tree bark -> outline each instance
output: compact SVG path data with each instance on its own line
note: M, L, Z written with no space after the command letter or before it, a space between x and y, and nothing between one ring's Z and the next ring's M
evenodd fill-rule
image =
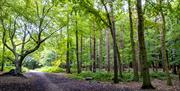
M165 26L166 23L164 14L162 8L162 0L159 1L160 5L160 15L162 20L162 24L159 25L161 25L160 30L160 34L161 46L162 58L164 62L165 70L168 78L167 79L167 85L171 85L170 86L172 85L171 77L170 76L168 64L168 60L166 48L166 43L165 42L166 38L165 40L166 36L165 38L166 32L166 24Z
M173 68L172 72L173 74L177 74L176 64L173 64ZM172 49L172 62L175 61L175 49Z
M120 32L120 42L119 40L120 44L119 47L119 51L122 50L121 52L123 53L124 51L123 52L124 48L124 27L122 27L122 30ZM121 59L119 60L118 58L119 68L119 74L122 79L122 75L123 67L122 63L124 59L124 55L122 53L121 55L117 52L119 57L117 57Z
M94 30L94 34L93 37L94 35L93 40L93 72L96 72L96 37L95 33L96 35L96 30Z
M121 64L120 53L118 49L118 47L116 41L116 32L115 23L114 16L113 5L113 1L111 1L110 7L111 11L110 14L107 7L104 1L105 0L101 0L102 3L106 12L107 20L108 18L108 23L104 23L106 24L109 29L110 27L110 31L112 36L113 41L113 45L114 59L114 79L113 77L114 83L118 83L119 82L118 77L118 64L117 64L119 60L120 65ZM103 22L105 22L104 20Z
M100 30L100 34L99 38L100 36L99 41L99 46L98 50L99 48L98 55L99 59L98 57L99 62L98 63L99 65L98 66L100 70L102 67L102 42L103 38L102 40L103 37L101 32Z
M15 59L15 71L13 75L17 76L21 75L22 71L22 63L24 59L26 56L27 55L22 55L20 56L16 54Z
M80 63L79 58L79 43L78 39L79 41L78 34L78 29L77 18L75 22L76 26L76 54L77 68L77 72L78 74L81 73ZM75 12L76 17L77 16L77 12Z
M138 35L139 49L140 53L139 58L142 64L142 71L143 83L141 88L144 89L152 89L153 87L150 80L149 68L147 62L147 54L145 45L144 34L144 21L142 9L142 5L141 0L137 0L137 4L136 5L137 9L138 21Z
M69 25L67 25L67 47L66 60L66 73L71 73L70 68L70 62L69 55L70 51L69 53L70 49L69 46L70 48L69 37ZM69 21L69 14L68 17L67 16L68 19L68 23Z
M2 58L1 67L1 71L4 71L4 67L5 61L4 56L5 58L5 46L3 45Z
M81 39L80 44L81 42L80 52L80 56L81 54L80 59L80 68L82 68L83 58L83 35L81 33Z
M21 70L20 61L18 60L15 61L15 68L16 66L14 75L17 75L21 73Z
M110 72L110 37L109 30L106 30L106 57L107 67L107 71Z
M79 49L78 36L78 30L76 28L76 55L77 67L77 72L78 74L81 73L80 63L79 58ZM77 25L76 24L76 26L77 26Z
M120 60L120 58L118 58L118 53L119 52L117 47L116 38L116 33L115 22L114 17L113 4L111 4L110 9L111 7L111 12L112 18L111 23L112 21L112 27L111 28L113 41L113 45L114 59L114 83L118 83L119 82L118 75L118 59Z
M89 69L90 67L90 71L92 71L92 65L93 61L92 63L93 58L92 49L92 35L90 31L90 62L91 60L90 64Z
M180 82L180 65L178 65L178 70L179 80Z
M138 63L136 59L136 53L135 46L134 37L133 24L132 16L131 5L131 0L128 0L128 4L129 14L130 28L130 36L131 46L132 50L131 48L132 52L132 60L133 64L134 76L133 80L135 81L139 81L138 68Z

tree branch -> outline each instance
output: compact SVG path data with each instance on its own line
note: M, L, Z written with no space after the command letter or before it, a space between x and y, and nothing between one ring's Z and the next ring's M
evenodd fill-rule
M3 36L2 41L4 45L5 46L12 52L13 52L14 55L15 53L13 49L12 47L11 49L11 47L7 45L6 38L5 39L6 35L6 31L7 31L5 27L4 20L2 19L0 19L1 20L1 24L3 28Z

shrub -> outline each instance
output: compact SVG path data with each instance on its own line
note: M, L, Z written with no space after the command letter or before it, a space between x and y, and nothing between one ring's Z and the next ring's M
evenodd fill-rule
M104 81L108 81L112 80L113 74L106 72L98 72L93 75L95 75L94 79L97 80Z
M133 72L131 71L126 71L122 73L123 75L123 79L122 80L126 82L132 81L133 79Z
M15 69L15 67L13 66L5 66L4 69L5 72L9 72L11 69ZM24 73L29 71L29 69L25 67L22 67L22 72Z
M5 72L9 72L11 69L15 69L15 67L13 66L5 66L4 69Z

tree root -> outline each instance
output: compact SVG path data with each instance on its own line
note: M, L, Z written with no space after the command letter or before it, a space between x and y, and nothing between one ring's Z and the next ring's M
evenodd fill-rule
M14 76L19 77L28 78L25 76L21 73L16 73L14 69L12 69L8 72L6 72L0 75L1 76Z

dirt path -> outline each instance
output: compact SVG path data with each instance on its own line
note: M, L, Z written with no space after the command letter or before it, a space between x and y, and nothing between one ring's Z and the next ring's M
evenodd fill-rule
M34 72L34 71L25 74L27 78L17 77L0 77L0 91L140 91L141 83L135 82L129 82L127 83L121 82L118 84L103 83L99 83L94 81L90 82L86 81L83 81L72 79L65 77L66 74L60 73L54 74L56 73L50 73ZM146 91L180 91L179 88L179 82L174 83L174 86L170 87L166 85L165 86L165 81L157 80L153 80L152 82L154 87L156 87L156 90L143 90Z
M25 75L28 77L35 77L35 81L34 79L32 83L34 84L34 88L36 88L36 91L62 91L64 90L60 90L58 86L51 81L45 74L46 73L38 72L31 72Z
M53 74L38 72L31 72L27 74L26 73L27 77L35 77L35 78L34 82L33 80L34 86L36 89L36 91L133 91L127 88L113 86L112 84L102 84L95 82L91 82L75 80L74 79L66 78L63 73L61 74L57 73L59 74Z
M76 80L65 77L65 74L62 73L54 74L38 72L30 72L25 74L25 75L27 78L18 77L10 76L6 76L0 77L0 91L133 91L127 88L121 87L116 87L115 85L109 84L101 84L96 82L92 82Z

